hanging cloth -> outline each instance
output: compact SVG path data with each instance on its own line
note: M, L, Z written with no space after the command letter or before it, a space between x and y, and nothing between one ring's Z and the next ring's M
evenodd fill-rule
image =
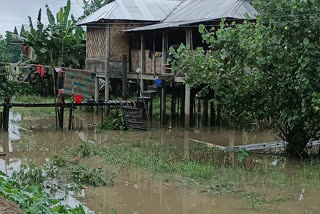
M150 50L149 53L149 58L152 59L153 59L153 55L154 55L153 51Z
M45 72L44 69L42 65L39 65L37 69L37 72L41 75L39 76L43 77Z

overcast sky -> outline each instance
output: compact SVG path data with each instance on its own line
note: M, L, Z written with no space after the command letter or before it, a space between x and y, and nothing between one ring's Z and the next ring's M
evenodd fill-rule
M42 9L42 19L43 23L47 23L46 11L45 10L45 5L48 4L50 9L55 15L61 7L66 5L67 0L0 0L0 34L4 35L6 31L13 31L16 25L20 33L21 24L28 24L28 15L34 20L38 19L37 18L38 12L41 7ZM71 8L71 13L77 18L82 15L82 0L71 0L72 3Z

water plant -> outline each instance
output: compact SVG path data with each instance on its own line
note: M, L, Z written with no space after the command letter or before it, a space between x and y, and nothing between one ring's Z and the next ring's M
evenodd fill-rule
M9 200L14 202L18 204L24 213L31 214L43 213L50 214L60 213L65 214L85 214L84 208L80 205L75 208L71 208L66 205L62 205L59 203L60 201L52 198L46 193L43 190L41 186L33 185L26 185L17 180L9 177L4 173L0 171L0 195Z
M28 165L26 164L21 165L21 166L19 171L15 171L12 176L13 179L19 180L22 184L27 185L38 185L43 183L45 179L44 175L43 174L43 169L42 171L41 167L36 167L35 165L31 164Z
M108 182L104 176L103 173L102 169L98 168L99 169L92 169L80 164L76 164L71 166L70 165L70 170L73 181L79 184L86 184L94 186L104 186L108 185Z

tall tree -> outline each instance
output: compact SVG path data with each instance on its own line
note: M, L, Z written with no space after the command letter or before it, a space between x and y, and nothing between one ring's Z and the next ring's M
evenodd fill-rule
M14 63L20 61L21 57L21 46L20 42L18 38L19 36L17 34L10 32L7 31L6 34L6 39L5 39L7 43L7 47L10 53L11 53L10 60L7 62L10 62Z
M83 0L83 6L84 12L82 17L81 18L81 19L93 13L105 5L113 1L114 0Z
M10 52L8 44L6 39L3 38L1 34L0 36L0 62L10 62L11 60L12 54Z
M294 0L290 1L284 0L273 0L265 1L261 0L257 2L260 14L255 21L249 20L240 26L234 23L221 22L219 29L207 30L204 26L200 26L200 31L203 35L203 39L210 47L211 53L207 55L204 50L200 48L195 52L188 47L181 46L175 54L174 70L181 71L185 74L185 80L194 87L202 85L206 89L215 90L215 102L224 107L225 114L235 121L242 127L249 124L256 120L271 119L274 130L279 133L279 137L288 142L287 150L289 154L303 156L308 142L320 139L320 42L319 38L320 32L320 4L318 0ZM210 90L203 90L204 94Z
M10 62L12 56L9 50L8 45L5 39L4 40L1 34L0 37L0 62ZM5 67L4 69L4 65L0 65L0 96L5 96L8 90L7 77L7 73Z

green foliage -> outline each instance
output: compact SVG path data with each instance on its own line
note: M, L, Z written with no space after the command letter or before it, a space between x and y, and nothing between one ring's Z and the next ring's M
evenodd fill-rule
M116 109L115 109L110 112L109 116L105 118L103 122L99 123L96 127L97 129L102 130L126 130L128 129L125 123L124 116L123 114L120 110Z
M193 87L203 86L202 93L215 92L214 102L222 107L228 117L237 123L240 127L245 127L253 121L265 119L271 119L274 128L282 139L289 142L288 153L294 155L303 155L305 146L310 140L319 138L320 124L320 89L319 80L320 63L318 59L320 54L319 27L320 18L317 14L320 8L320 3L316 0L300 1L273 0L269 1L256 1L260 14L254 22L250 19L239 25L222 20L219 29L213 28L209 30L204 26L199 27L203 40L210 48L210 53L206 53L203 48L199 48L195 51L191 51L189 47L181 46L177 51L171 50L174 54L173 70L182 72L185 76L185 80Z
M71 166L70 169L73 181L76 183L81 184L87 184L95 186L104 186L108 185L108 183L103 174L103 173L102 169L92 169L82 165L77 164Z
M91 141L87 142L83 142L76 148L75 152L75 156L84 157L90 157L95 156L99 154L99 152L97 148L94 144L94 142L90 142Z
M25 44L34 48L36 55L33 60L37 63L59 66L63 64L74 67L84 67L85 61L86 34L83 28L76 26L76 21L72 15L69 19L70 14L71 4L70 0L68 0L67 5L59 10L55 18L48 6L47 7L47 13L49 25L46 28L41 21L41 8L39 11L37 23L37 27L34 27L30 16L29 19L31 30L26 33L26 38L24 41Z
M38 185L43 183L45 179L44 175L43 177L42 169L37 167L32 164L30 165L21 165L20 169L18 172L14 172L12 176L15 180L19 180L23 185Z
M8 61L4 61L7 62L15 63L19 61L20 61L21 57L21 46L18 42L17 44L18 41L19 43L18 36L12 33L7 31L6 34L6 41L8 46L7 46L9 54L8 57L10 57Z
M8 75L7 71L3 65L0 65L0 97L6 97L10 95L11 93L11 88L9 87L8 80Z
M12 54L10 52L9 45L6 39L3 39L2 35L0 35L0 62L11 62L11 60Z
M52 214L56 213L73 214L85 214L84 208L80 205L76 208L73 209L68 206L59 205L59 201L51 198L48 194L44 192L42 188L38 186L33 186L21 184L19 181L9 178L7 175L0 171L0 194L7 199L16 203L20 206L24 213L31 214L43 213Z
M247 158L248 154L248 153L244 148L239 152L237 157L238 161L242 163L246 156Z
M114 1L112 0L82 0L84 5L82 8L84 9L84 13L82 17L79 19L82 19L98 10L99 9L110 2Z
M29 84L24 82L16 81L9 81L8 84L9 84L11 89L13 93L12 94L16 96L21 96L34 95L38 95L36 89L34 88Z

